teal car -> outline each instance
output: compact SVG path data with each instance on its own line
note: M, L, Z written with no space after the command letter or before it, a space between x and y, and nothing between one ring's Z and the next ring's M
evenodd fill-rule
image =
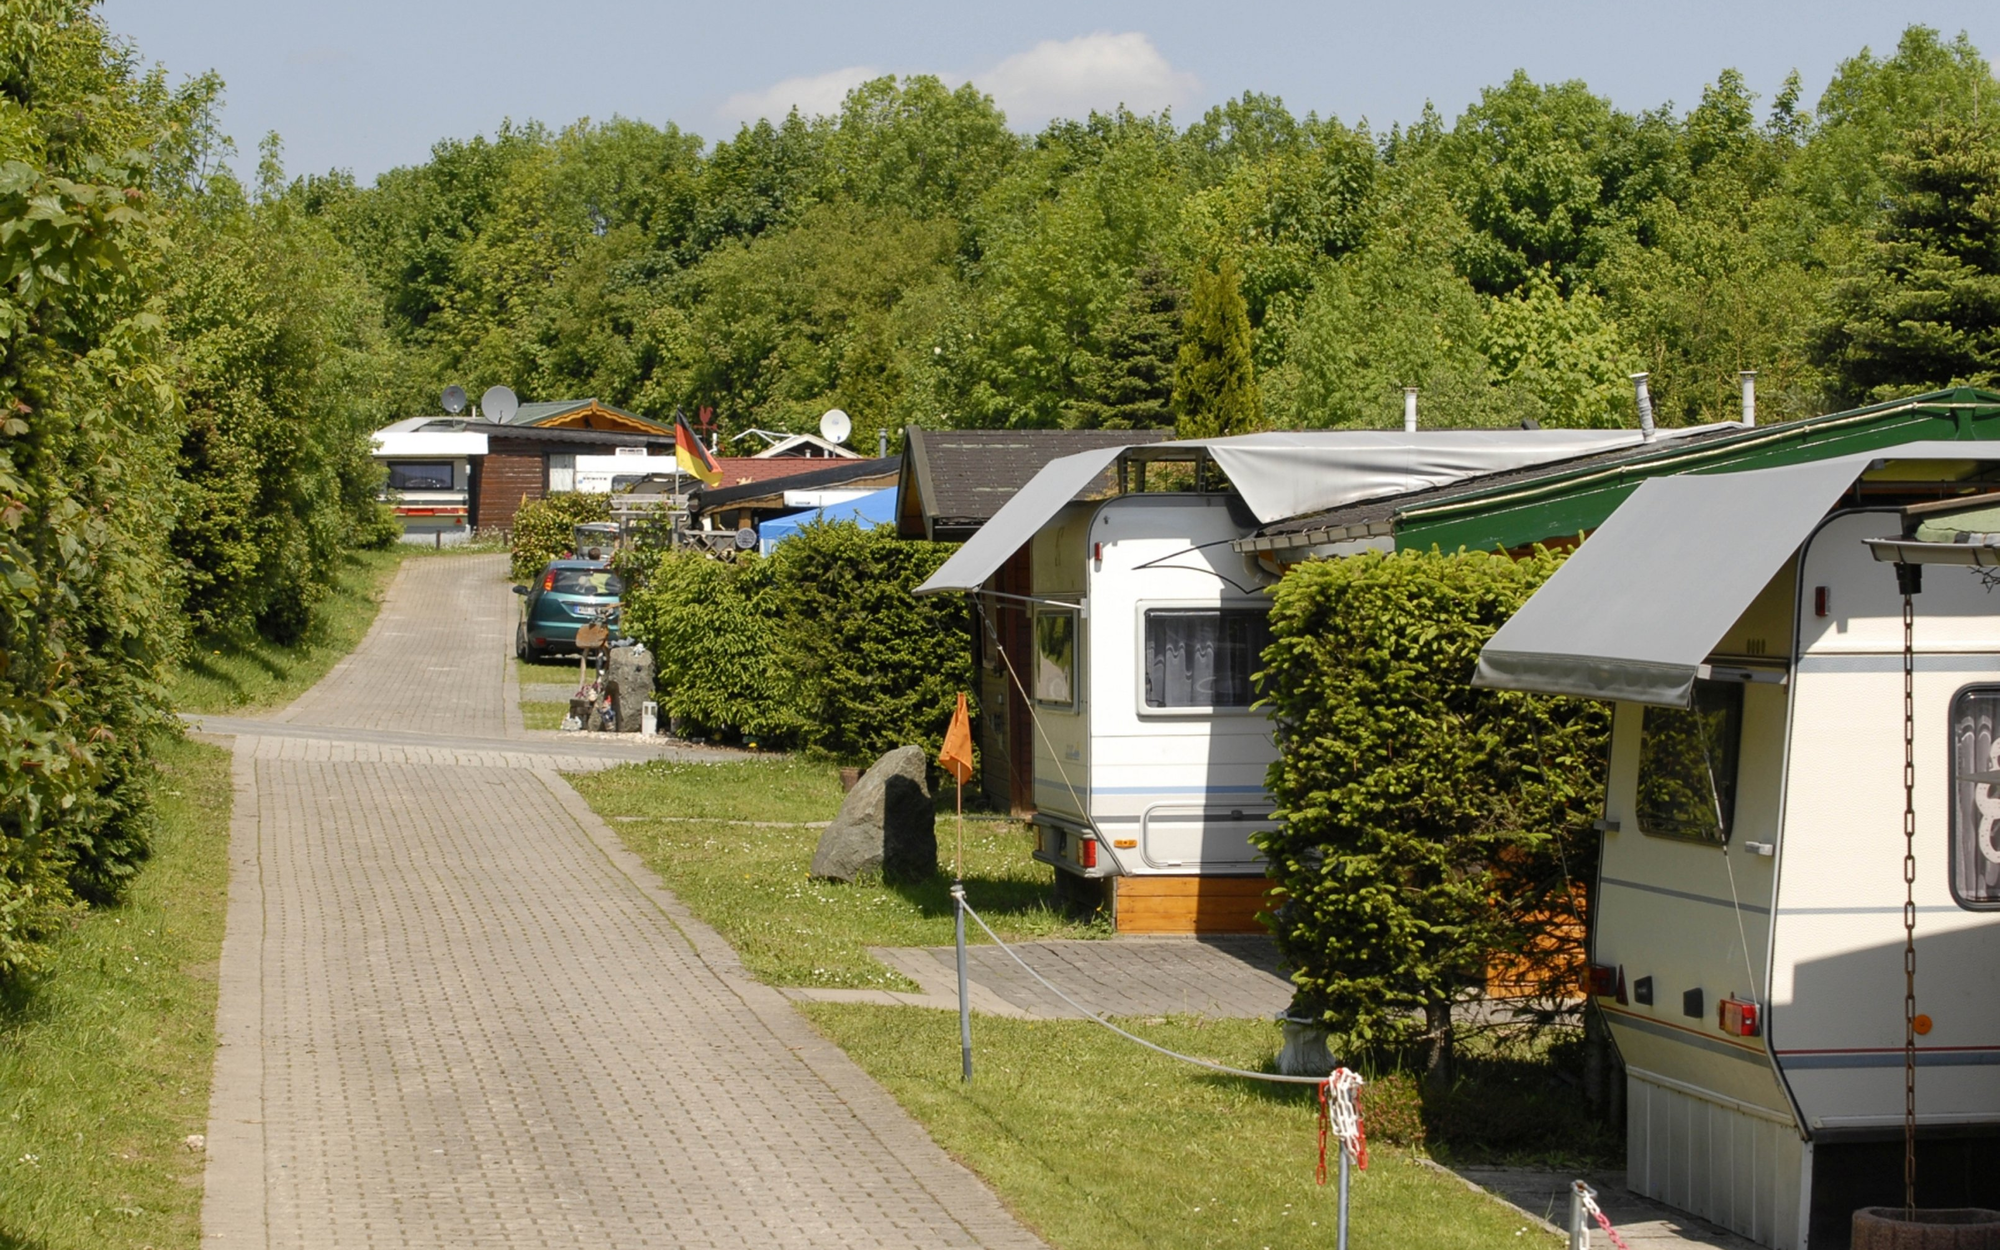
M555 652L575 652L578 629L602 618L616 636L618 611L624 586L618 575L596 560L553 560L529 584L514 586L515 594L523 596L523 615L517 628L516 653L520 659L538 659Z

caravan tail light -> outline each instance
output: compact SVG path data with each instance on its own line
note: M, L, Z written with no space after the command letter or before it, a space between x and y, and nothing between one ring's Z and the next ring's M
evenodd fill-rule
M1760 1035L1758 1006L1753 1002L1727 997L1719 1002L1719 1026L1724 1033L1731 1036L1754 1037Z
M1088 869L1094 869L1097 865L1097 844L1095 840L1090 838L1079 837L1077 841L1077 852L1078 862L1081 867Z
M1593 996L1602 997L1614 996L1618 991L1620 979L1620 968L1614 965L1594 964L1587 969L1586 979L1588 992Z

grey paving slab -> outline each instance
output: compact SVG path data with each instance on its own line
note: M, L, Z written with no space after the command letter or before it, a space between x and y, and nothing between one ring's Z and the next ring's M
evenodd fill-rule
M1288 1006L1294 989L1280 971L1275 944L1263 936L1204 938L1132 938L1022 942L1013 947L1032 968L1071 997L1102 1014L1138 1017L1185 1014L1224 1018L1268 1018ZM968 975L974 1009L1029 1018L1077 1018L1080 1014L1040 984L1003 951L993 945L974 945L968 949ZM951 948L881 948L872 953L919 984L928 996L956 999L955 951Z
M435 673L412 658L451 640L504 649L505 635L484 618L507 587L477 559L409 561L368 640L326 683L271 722L207 721L206 731L235 733L235 813L202 1236L206 1247L1033 1247L1041 1244L838 1049L818 1037L780 994L746 976L726 942L687 913L554 771L563 750L509 734L504 702L455 689L470 674L498 689L507 671L476 660Z
M1581 1178L1596 1191L1596 1201L1631 1250L1665 1250L1669 1247L1701 1246L1724 1250L1757 1250L1757 1243L1627 1190L1622 1174L1610 1173L1573 1174L1542 1169L1460 1166L1445 1168L1476 1188L1484 1190L1556 1230L1566 1227L1570 1185ZM1593 1225L1592 1247L1611 1245L1601 1230Z

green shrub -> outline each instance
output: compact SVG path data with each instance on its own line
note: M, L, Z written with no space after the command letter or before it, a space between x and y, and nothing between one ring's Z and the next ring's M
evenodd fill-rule
M851 523L811 525L768 556L725 561L685 550L634 556L626 564L635 587L628 593L622 629L655 651L658 696L665 710L696 732L742 736L765 745L797 746L847 761L864 762L899 744L939 744L960 691L974 690L964 606L954 597L916 599L910 592L949 556L946 545L900 541L887 529L863 531Z
M11 988L41 965L46 946L74 914L74 896L113 897L145 854L153 816L145 787L144 736L168 717L159 678L179 642L178 586L164 547L172 515L169 478L178 424L156 305L160 225L144 152L163 141L130 74L134 63L80 4L10 5L0 59L8 119L0 131L0 269L11 275L0 293L0 691L0 988Z
M515 517L512 533L512 573L517 580L531 577L547 563L571 551L574 525L610 521L609 496L566 492L548 495L522 504Z
M768 561L781 619L787 665L798 683L806 747L852 762L866 762L903 743L940 745L960 691L975 692L965 603L958 594L917 599L912 593L955 549L952 545L903 541L888 527L864 530L851 523L811 525L776 548Z
M1599 807L1608 715L1602 704L1476 689L1469 683L1480 647L1558 565L1561 557L1540 551L1522 562L1484 553L1367 555L1303 565L1276 587L1261 687L1277 718L1280 755L1268 774L1282 824L1257 840L1286 899L1272 922L1300 993L1297 1008L1325 1019L1342 1053L1390 1056L1423 1042L1434 1073L1452 1057L1451 998L1495 963L1525 963L1552 997L1576 955L1583 884L1594 872L1596 841L1588 826Z
M626 596L620 631L645 643L655 654L656 687L663 710L697 732L735 734L772 746L796 742L803 724L796 682L783 658L779 617L773 598L769 563L752 558L728 563L692 551L659 552L623 562L630 581L636 583Z

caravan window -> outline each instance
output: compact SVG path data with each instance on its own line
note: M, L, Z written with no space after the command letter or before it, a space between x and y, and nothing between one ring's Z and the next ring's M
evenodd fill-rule
M550 493L563 493L572 492L577 489L576 474L576 456L572 453L550 453L547 457L547 488Z
M1646 834L1719 844L1728 840L1733 814L1741 734L1743 686L1736 683L1696 681L1691 709L1646 707L1642 726L1637 806L1641 830Z
M388 487L393 490L451 490L453 485L453 465L448 462L392 462L389 466Z
M1966 907L2000 907L2000 732L2000 687L1965 688L1955 696L1951 709L1952 811L1951 883L1955 898Z
M1147 610L1144 619L1145 673L1145 703L1148 708L1248 708L1253 700L1252 676L1270 636L1266 615L1262 610L1173 610Z
M1038 703L1073 707L1075 703L1076 611L1069 609L1037 608L1034 619L1036 647L1035 694Z

